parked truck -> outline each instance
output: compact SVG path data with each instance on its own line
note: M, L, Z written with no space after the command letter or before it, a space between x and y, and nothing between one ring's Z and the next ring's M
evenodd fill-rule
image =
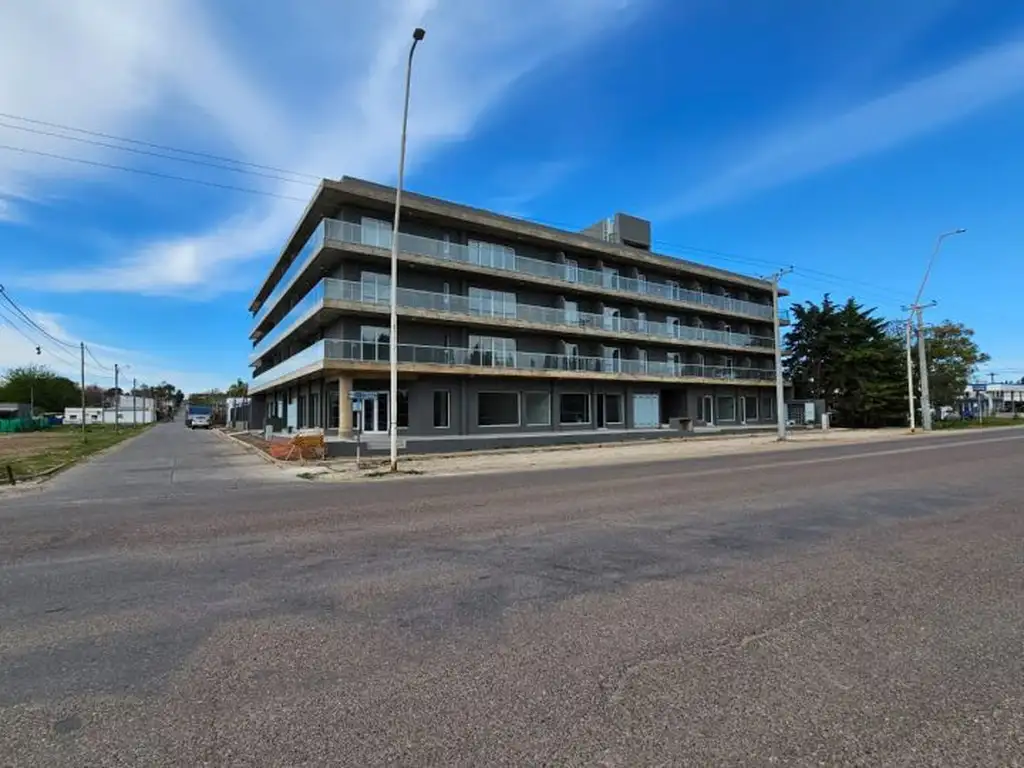
M189 405L186 410L185 427L191 429L203 428L208 429L212 427L212 409L210 406L196 405Z

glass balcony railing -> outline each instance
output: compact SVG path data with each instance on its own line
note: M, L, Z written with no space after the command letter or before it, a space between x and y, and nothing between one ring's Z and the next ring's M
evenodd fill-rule
M548 372L624 374L668 379L681 378L700 378L727 381L772 381L775 375L773 370L758 368L738 368L730 366L710 366L698 364L622 359L618 357L594 357L528 352L494 352L473 348L461 348L400 344L398 348L398 363L405 364L464 366L494 370L519 370ZM388 343L335 340L321 340L289 359L254 378L249 389L256 389L317 362L338 361L389 363Z
M323 362L325 358L326 340L321 340L256 376L249 382L250 389L256 389L276 380L293 374L305 367Z
M254 316L254 326L258 326L262 321L277 304L297 277L304 272L309 262L324 243L327 220L323 220L310 236L285 273L278 282L276 287Z
M250 362L254 362L287 336L296 325L322 308L326 285L326 280L322 280L276 324L271 332L261 338L254 346L250 358Z
M516 255L512 249L501 247L489 248L475 247L404 233L399 235L399 249L405 252L552 279L693 304L770 320L773 314L771 306L633 278L567 264L562 264ZM361 225L330 219L326 219L325 239L388 248L392 247L390 226L384 222L378 227L364 229Z
M516 255L512 248L483 243L471 246L401 232L399 239L400 250L407 253L561 281L567 283L598 287L644 296L648 296L770 320L772 316L772 306L619 275L612 273ZM255 316L257 326L263 320L326 241L365 245L380 248L391 248L391 229L389 223L382 221L372 227L334 219L324 219L309 238L273 292Z
M452 313L470 316L512 320L566 328L581 328L634 334L662 340L680 340L747 348L773 349L773 338L671 323L656 322L616 315L605 315L516 303L495 303L483 298L399 288L396 301L400 308ZM389 283L363 283L326 278L284 317L272 333L258 342L250 358L254 361L285 337L293 326L321 306L324 298L356 302L390 305Z

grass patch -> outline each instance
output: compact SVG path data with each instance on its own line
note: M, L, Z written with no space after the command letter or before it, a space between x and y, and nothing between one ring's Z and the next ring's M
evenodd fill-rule
M84 431L81 426L62 426L36 432L0 434L0 484L8 483L8 465L13 471L16 481L23 481L82 459L119 443L142 432L152 425L124 426L117 432L112 425L88 425Z
M980 422L977 420L962 420L940 421L934 422L934 429L939 430L961 430L1005 427L1024 426L1024 418L1019 419L1009 418L987 418Z

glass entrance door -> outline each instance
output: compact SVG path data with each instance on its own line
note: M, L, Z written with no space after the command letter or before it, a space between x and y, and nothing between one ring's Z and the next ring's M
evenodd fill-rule
M367 433L387 433L389 428L388 409L388 392L370 392L364 394L365 398L354 405L353 416L353 429Z
M703 416L705 424L710 425L714 425L714 401L712 396L703 396Z

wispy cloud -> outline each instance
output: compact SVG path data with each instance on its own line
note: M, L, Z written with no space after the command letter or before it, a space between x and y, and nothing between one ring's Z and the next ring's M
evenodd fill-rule
M110 29L90 16L88 0L71 3L74 13L28 10L49 4L64 10L65 3L19 4L14 16L18 33L0 33L0 49L14 45L0 64L34 71L29 88L0 94L0 110L43 116L54 121L128 134L183 109L246 160L319 176L357 175L385 181L394 175L406 53L414 26L427 27L428 36L417 52L409 146L411 169L450 142L466 138L480 118L518 79L553 57L623 22L617 12L644 0L568 0L553 5L536 0L452 0L405 0L377 4L316 2L319 28L309 27L309 6L288 11L265 31L266 40L247 39L243 47L218 34L213 5L165 0L126 2ZM217 278L279 249L305 204L288 198L309 196L311 188L259 179L261 191L282 197L237 200L224 219L192 231L170 230L134 244L108 263L80 266L46 275L45 288L54 291L103 291L187 295L200 286L237 285ZM72 170L55 162L37 166L34 161L0 165L0 194L29 196ZM292 72L308 103L297 109L287 87L268 90L254 50L265 56L262 41L273 51L297 51L303 70ZM81 62L83 74L73 79L57 77L43 60L62 48L33 44L58 19L58 38L79 41L72 49L72 62ZM333 28L343 33L344 45L330 46L321 37L311 43L322 48L315 62L298 54L312 42L302 37ZM97 115L89 115L89 104L104 104ZM62 71L74 70L58 57ZM69 109L58 106L70 97Z
M834 115L826 116L814 122L791 125L764 138L752 140L753 149L711 177L694 185L682 195L656 210L655 218L665 219L716 206L884 151L1024 92L1024 39L1017 39L984 51L937 73L910 83L892 92Z
M499 178L495 180L495 186L505 191L487 202L487 207L506 215L529 218L528 209L530 204L550 192L567 179L581 164L580 160L563 159L550 160L517 168L504 169Z
M22 307L24 312L44 330L45 334L22 320L9 307L0 314L0 376L8 369L28 365L42 365L77 382L81 375L81 356L78 346L83 339L73 334L74 320L57 314ZM115 362L122 367L121 386L130 386L132 379L153 384L163 381L171 382L186 392L205 391L214 387L224 388L228 382L218 380L205 373L181 370L158 357L142 351L122 348L84 339L89 351L86 357L86 381L112 387Z

